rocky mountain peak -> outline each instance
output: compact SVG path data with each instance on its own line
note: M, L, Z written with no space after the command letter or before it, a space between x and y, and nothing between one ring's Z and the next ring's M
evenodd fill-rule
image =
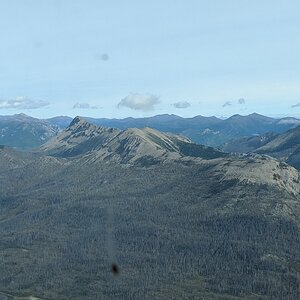
M81 126L88 126L86 125L90 126L91 124L86 121L86 120L79 116L76 116L72 121L68 127Z
M52 155L65 157L78 156L83 156L92 161L111 160L126 163L152 164L167 160L174 160L179 159L185 156L207 158L224 157L224 153L208 147L194 144L186 137L170 133L165 133L149 127L140 129L136 128L130 128L123 130L98 126L89 123L81 117L76 117L71 123L68 128L42 146L41 149Z

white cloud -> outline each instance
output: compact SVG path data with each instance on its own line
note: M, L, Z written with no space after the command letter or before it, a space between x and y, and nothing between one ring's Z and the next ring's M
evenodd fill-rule
M160 103L159 98L158 96L150 94L149 94L130 93L130 94L121 100L118 104L118 108L122 107L126 107L135 110L147 111L151 111L153 110L155 105L159 103Z
M173 103L173 106L176 108L183 109L191 106L191 104L187 101L178 101L180 102Z
M74 104L73 109L98 109L101 107L91 105L88 103L80 103L76 102L78 103Z
M49 102L42 100L36 100L28 98L23 96L20 96L13 99L8 99L0 98L0 109L37 109L49 105Z
M224 107L230 106L233 104L229 101L227 101L221 106Z
M245 99L244 98L240 98L239 100L238 98L238 104L242 105L246 103Z

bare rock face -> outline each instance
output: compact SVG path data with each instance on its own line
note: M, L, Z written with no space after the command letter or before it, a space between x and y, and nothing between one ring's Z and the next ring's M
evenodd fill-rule
M41 146L41 150L49 154L62 157L83 156L89 161L106 160L111 160L126 163L152 164L161 161L178 159L184 156L194 156L198 157L202 155L206 152L215 153L216 156L225 154L221 152L204 146L193 144L190 139L179 135L161 132L151 128L142 128L144 129L130 128L122 131L118 129L108 128L91 124L77 116L66 129L57 136Z
M150 128L138 129L134 128L132 129L126 129L111 139L98 151L91 154L89 159L106 159L111 158L115 161L131 163L143 162L147 163L169 159L177 159L182 157L179 146L175 143L179 141L186 143L190 143L190 141L186 138L175 135L164 134L156 130Z
M100 147L104 143L111 138L116 135L119 131L118 129L107 128L94 125L90 124L80 117L76 117L70 124L67 128L58 135L54 137L46 143L40 147L40 150L54 155L61 156L74 156L79 155Z

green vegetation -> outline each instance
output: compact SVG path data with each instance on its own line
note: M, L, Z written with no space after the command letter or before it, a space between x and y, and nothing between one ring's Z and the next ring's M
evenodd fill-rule
M283 203L291 201L291 196L283 191L257 185L234 182L220 182L219 174L207 166L194 164L187 166L179 163L159 164L148 168L101 162L88 165L80 160L50 159L42 157L23 167L0 174L1 195L0 200L0 291L21 296L33 296L49 299L203 299L298 299L299 291L300 236L299 223L299 208L294 207L295 218L275 217L269 205L280 199ZM114 257L120 269L120 276L111 275L110 266ZM265 209L256 209L258 200L266 203ZM229 204L232 198L240 199L233 208ZM112 237L108 236L110 221L112 225Z
M168 135L147 129L141 130L117 131L93 126L77 117L72 125L58 137L44 145L45 152L32 154L5 148L0 150L0 299L25 299L31 296L47 299L195 299L281 299L294 300L299 299L300 287L300 190L298 185L300 174L289 166L269 158L262 159L258 155L232 156L211 148L193 144L181 137ZM120 273L111 272L114 264ZM57 157L45 155L50 152Z
M184 156L199 157L206 159L211 159L223 157L227 157L229 155L228 154L217 150L211 147L202 146L192 143L186 143L178 141L177 140L177 144L179 147L180 151Z
M57 134L60 128L45 121L30 117L23 114L18 114L11 116L0 116L0 144L20 149L32 149L38 147L53 136Z

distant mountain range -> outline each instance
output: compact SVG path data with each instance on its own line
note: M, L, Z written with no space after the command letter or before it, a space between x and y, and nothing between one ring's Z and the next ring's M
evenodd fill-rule
M57 126L61 129L63 129L69 126L69 125L73 119L71 117L65 116L59 116L55 117L46 119L43 120L50 124L56 126Z
M67 127L49 140L33 153L23 152L7 147L0 147L0 268L0 297L7 299L21 298L56 299L134 299L233 299L238 300L271 299L298 299L300 291L300 174L295 168L268 156L257 154L230 154L205 146L193 143L190 139L174 133L164 133L152 128L118 129L94 125L77 116ZM118 266L119 274L112 273L112 266Z
M281 133L295 127L300 124L300 120L293 118L288 118L276 119L256 114L252 114L247 116L236 115L224 120L214 117L208 117L198 116L191 118L184 118L174 115L158 115L153 117L145 118L108 119L102 118L99 119L84 117L85 120L93 124L124 130L130 128L141 128L149 127L160 131L183 135L189 138L195 143L210 146L217 147L233 139L260 135L268 132ZM15 147L21 149L31 149L39 146L70 124L72 118L64 116L41 120L21 114L12 116L0 116L0 144Z
M246 116L236 115L224 120L214 117L208 117L198 116L191 118L184 118L174 115L159 115L148 118L140 118L136 119L132 118L120 119L102 119L84 118L88 121L94 124L99 125L123 129L135 127L136 128L140 128L149 127L154 128L160 131L169 132L183 135L188 137L196 143L214 147L219 146L231 139L241 137L258 135L269 132L280 133L284 132L300 124L300 120L288 117L288 118L277 119L263 116L255 113Z
M17 114L12 116L0 116L0 145L4 145L21 149L32 149L38 147L53 136L57 134L61 128L56 124L50 124L48 121L30 117L24 114Z

